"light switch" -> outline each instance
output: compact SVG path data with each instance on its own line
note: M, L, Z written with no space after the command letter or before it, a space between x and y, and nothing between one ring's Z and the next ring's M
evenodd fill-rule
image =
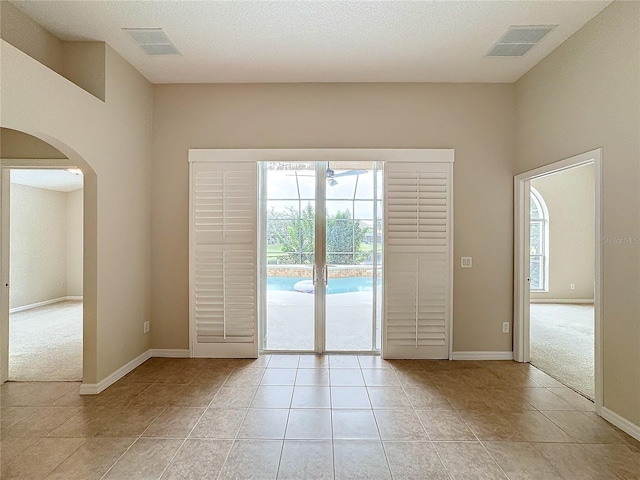
M461 268L471 268L472 266L472 257L461 257Z

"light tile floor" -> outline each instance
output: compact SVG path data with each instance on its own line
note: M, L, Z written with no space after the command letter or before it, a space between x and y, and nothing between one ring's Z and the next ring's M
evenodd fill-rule
M640 443L595 415L593 404L530 365L511 362L385 361L377 357L272 355L253 360L151 359L98 396L78 396L78 383L9 383L1 386L1 479L277 479L508 479L640 479Z

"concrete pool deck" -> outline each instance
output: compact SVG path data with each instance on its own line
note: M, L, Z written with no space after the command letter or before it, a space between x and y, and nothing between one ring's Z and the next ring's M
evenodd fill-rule
M266 346L267 350L314 350L314 294L277 290L268 290L267 295ZM326 351L370 351L372 343L372 292L351 292L326 295ZM377 349L380 349L380 330L378 324L377 333Z

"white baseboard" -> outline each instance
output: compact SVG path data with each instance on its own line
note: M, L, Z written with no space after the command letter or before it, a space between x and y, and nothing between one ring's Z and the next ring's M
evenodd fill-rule
M458 352L452 352L452 360L513 360L513 351L460 351Z
M94 384L82 383L79 390L80 395L93 395L98 394L113 384L143 363L151 357L151 350L148 350L143 353L126 364L99 382Z
M190 358L189 349L150 349L151 357L168 358Z
M594 304L594 299L559 299L537 298L531 298L529 303L536 304Z
M66 296L65 298L66 300L81 301L83 300L83 296Z
M145 352L123 366L98 383L92 384L83 383L80 387L80 395L93 395L98 394L116 382L150 358L154 357L173 358L189 358L189 349L150 349Z
M44 301L18 307L9 310L9 313L14 313L44 306L52 304L61 302L66 300L66 297L61 297L57 298Z
M11 309L9 311L10 314L28 310L56 303L62 302L68 300L83 300L83 296L65 296L36 303L22 306Z
M640 441L640 426L636 425L623 417L608 409L602 406L599 412L600 416L609 422L622 430L631 436Z

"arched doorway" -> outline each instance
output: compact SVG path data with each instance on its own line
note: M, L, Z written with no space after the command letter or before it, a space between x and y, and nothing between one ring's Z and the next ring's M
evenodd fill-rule
M15 169L22 171L39 169L56 170L78 169L82 174L84 181L81 201L82 205L82 229L80 241L82 245L82 293L83 297L82 312L82 379L92 381L96 374L96 272L97 268L96 255L96 175L89 165L72 149L63 143L50 138L43 138L24 132L1 128L2 141L0 180L0 217L2 224L2 236L0 244L0 271L2 279L0 301L0 381L4 383L9 377L9 346L10 340L9 317L10 265L11 238L10 233L10 170Z

